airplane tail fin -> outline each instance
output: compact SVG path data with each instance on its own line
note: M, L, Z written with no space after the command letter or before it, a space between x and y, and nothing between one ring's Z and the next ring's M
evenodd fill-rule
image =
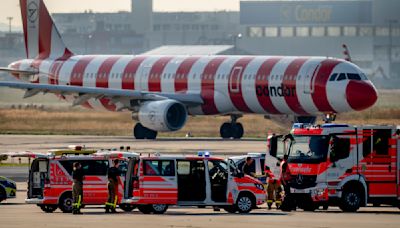
M53 21L43 1L44 0L20 0L21 13L23 22L24 35L27 58L36 58L41 59L52 58L56 59L69 58L73 53L67 48L62 39L60 34Z

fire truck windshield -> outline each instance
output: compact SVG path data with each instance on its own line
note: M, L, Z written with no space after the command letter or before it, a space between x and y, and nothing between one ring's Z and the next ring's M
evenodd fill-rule
M294 136L294 140L289 140L288 157L288 163L319 163L327 160L327 156L329 144L329 136Z

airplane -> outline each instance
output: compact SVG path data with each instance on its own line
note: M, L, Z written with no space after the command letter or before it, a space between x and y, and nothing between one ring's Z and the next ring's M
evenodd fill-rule
M274 117L279 116L287 117L296 122L315 122L316 116L323 115L327 121L333 121L338 113L364 110L374 105L378 97L376 88L359 67L351 62L342 59L322 57L284 56L240 56L236 55L218 56L184 56L180 55L166 56L124 55L75 55L67 48L46 7L43 0L20 0L26 52L27 58L12 63L7 67L0 68L0 71L7 72L20 81L15 82L7 81L0 82L0 86L26 90L24 98L30 97L42 92L56 94L59 98L90 109L116 111L130 111L138 122L132 131L136 139L155 139L158 132L178 131L184 126L189 115L225 115L231 117L231 121L221 124L220 133L222 138L241 138L244 133L243 125L236 120L246 114L257 114Z

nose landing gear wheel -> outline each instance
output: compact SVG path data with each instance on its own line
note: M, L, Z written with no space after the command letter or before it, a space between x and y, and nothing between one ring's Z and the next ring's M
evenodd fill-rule
M134 128L133 131L134 137L137 139L156 139L157 135L157 131L152 130L145 127L140 123L137 123Z

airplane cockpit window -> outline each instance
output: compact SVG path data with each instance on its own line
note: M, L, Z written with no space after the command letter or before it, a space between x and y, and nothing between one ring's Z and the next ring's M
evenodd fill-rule
M340 73L338 79L337 77L337 81L340 81L348 79L347 78L345 73Z
M349 80L361 80L361 78L359 74L351 73L347 73L347 76Z
M333 74L332 74L329 80L330 81L335 81L337 76L337 74L335 73Z

